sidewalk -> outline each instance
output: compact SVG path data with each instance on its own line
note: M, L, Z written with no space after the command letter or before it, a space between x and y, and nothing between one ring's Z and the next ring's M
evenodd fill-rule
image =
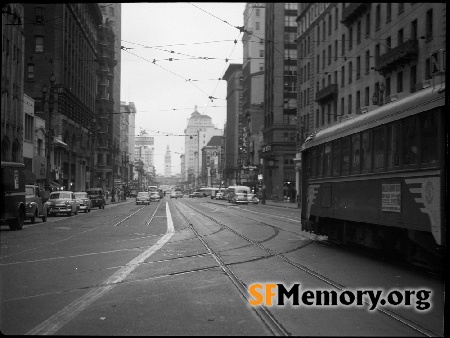
M298 203L294 203L285 201L275 202L271 200L266 199L265 204L268 205L272 206L281 207L287 208L296 209L300 210L297 204ZM260 199L260 205L264 205Z

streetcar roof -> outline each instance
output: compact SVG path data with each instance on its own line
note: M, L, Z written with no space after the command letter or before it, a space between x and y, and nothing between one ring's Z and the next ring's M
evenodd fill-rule
M420 91L401 99L376 108L376 109L349 119L318 131L310 135L305 141L302 146L302 151L314 146L340 138L368 129L391 122L441 106L445 105L445 82L438 87L430 87Z

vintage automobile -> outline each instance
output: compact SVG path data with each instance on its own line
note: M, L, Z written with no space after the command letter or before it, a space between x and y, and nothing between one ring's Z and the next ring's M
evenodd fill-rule
M235 192L231 200L231 203L236 204L248 204L249 202L247 197L247 193L241 192L237 192L236 194Z
M48 201L46 202L48 207L48 216L52 216L60 213L64 213L70 216L73 214L77 215L80 207L79 203L75 197L74 192L70 191L56 191L51 193Z
M218 200L222 200L226 199L224 193L225 192L217 192L215 196L215 199Z
M158 193L160 192L152 192L150 195L150 200L153 201L159 202L161 198L160 194Z
M79 202L80 207L79 209L80 211L84 210L85 214L86 213L91 211L92 204L91 200L87 194L87 192L75 192L75 197Z
M86 190L86 192L91 201L92 205L92 207L99 207L99 209L104 209L106 204L104 192L102 188L91 188Z
M176 198L177 200L178 197L177 192L174 191L170 193L170 198L173 199L171 198Z
M201 192L197 191L192 193L190 195L189 193L189 198L193 198L197 197L199 198L203 197L203 194Z
M181 191L177 191L179 190L175 191L176 195L178 196L176 197L182 198L183 196L183 192Z
M40 190L38 186L34 185L25 185L25 193L26 193L25 197L26 201L26 218L31 220L32 225L36 222L36 218L41 218L43 222L46 222L47 220L48 207L46 203L44 203L42 199L43 197L43 191Z
M251 193L249 194L247 194L247 198L248 202L254 204L258 204L260 200L259 199L255 194Z
M136 198L136 205L141 204L145 204L149 205L150 203L151 202L149 193L145 191L141 192L138 192Z

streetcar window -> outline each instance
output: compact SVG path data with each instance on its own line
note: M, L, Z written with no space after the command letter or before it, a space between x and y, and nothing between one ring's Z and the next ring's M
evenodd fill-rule
M418 148L419 150L418 143L418 120L417 116L413 116L404 120L402 126L403 152L403 165L410 165L418 163Z
M336 140L332 142L333 154L332 152L333 170L333 175L339 175L339 167L340 161L339 163L340 155L340 140Z
M374 168L376 169L380 169L384 168L385 152L385 143L386 145L385 131L384 127L379 127L374 129L373 133L374 147Z
M349 137L345 137L341 139L341 174L344 175L349 173L350 161L350 139Z
M359 173L360 171L360 151L361 153L360 144L360 135L359 133L351 136L352 156L352 173Z
M372 156L371 137L371 133L370 131L366 131L362 133L362 145L361 152L362 170L366 171L370 171L371 170L372 162Z
M323 176L323 172L324 154L324 149L323 145L321 145L318 147L317 160L317 176Z
M331 176L331 171L332 167L331 162L331 142L327 143L326 143L324 147L324 176Z
M400 130L399 125L400 124L396 123L388 126L388 168L392 168L400 165Z
M434 111L425 113L420 116L421 143L421 163L436 163L437 161L438 138L437 115Z
M310 174L313 178L314 177L317 175L316 170L316 148L315 148L311 150L310 167Z

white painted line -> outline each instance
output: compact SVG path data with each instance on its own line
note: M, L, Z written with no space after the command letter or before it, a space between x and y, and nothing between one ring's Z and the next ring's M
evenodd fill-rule
M154 245L144 252L132 260L102 283L103 286L94 289L89 292L80 298L76 300L54 315L27 333L27 335L48 335L53 334L65 325L95 301L100 298L124 279L137 267L149 257L163 246L174 234L174 227L170 211L168 202L166 202L167 228L166 234Z

